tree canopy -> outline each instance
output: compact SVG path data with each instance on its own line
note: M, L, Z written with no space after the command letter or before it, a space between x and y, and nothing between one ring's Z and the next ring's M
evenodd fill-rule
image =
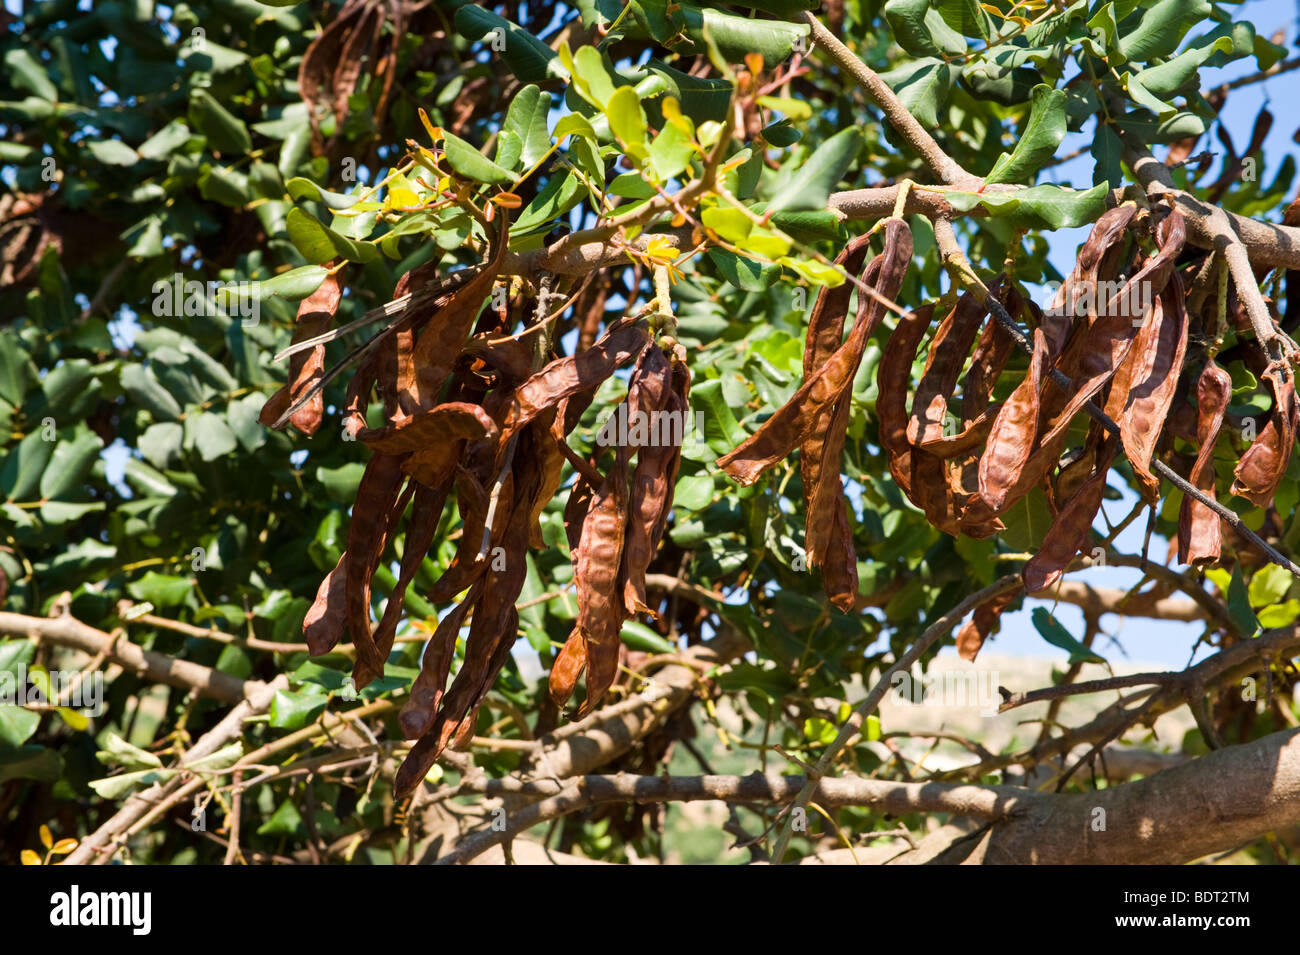
M464 862L489 854L619 862L663 856L668 805L725 802L726 860L1183 862L1241 848L1239 862L1291 859L1300 823L1295 656L1300 649L1294 328L1300 321L1300 212L1293 155L1264 147L1274 115L1259 112L1249 143L1234 142L1226 124L1244 87L1293 80L1283 42L1210 0L854 0L383 2L25 0L0 15L0 442L0 689L40 695L0 700L0 858L33 862ZM955 642L973 688L985 641L1022 609L1061 665L1048 686L1012 685L978 704L1007 725L1036 714L1006 747L881 719L879 704ZM1168 673L1116 673L1100 639L1105 614L1183 620L1190 665ZM1196 725L1183 739L1150 745L1153 720L1184 707ZM1079 576L1095 567L1139 569L1141 580L1118 590ZM1030 594L1083 609L1084 629L1072 629ZM1088 693L1097 709L1068 726L1060 705ZM1146 525L1146 547L1120 547L1123 530Z

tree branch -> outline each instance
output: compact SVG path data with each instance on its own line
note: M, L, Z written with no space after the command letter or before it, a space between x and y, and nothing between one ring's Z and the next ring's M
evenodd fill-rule
M982 180L966 171L942 149L929 133L906 108L893 91L883 80L826 28L813 13L805 11L802 16L810 26L812 39L839 66L852 76L870 100L883 111L886 119L940 180L946 184L972 188L982 186Z

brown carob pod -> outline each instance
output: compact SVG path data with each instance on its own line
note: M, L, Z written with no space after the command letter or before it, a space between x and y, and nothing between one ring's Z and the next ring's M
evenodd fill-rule
M416 416L407 418L399 424L380 429L364 429L355 436L373 451L383 454L399 454L414 453L446 444L454 445L463 440L485 438L495 441L498 431L496 423L480 405L463 402L446 402Z
M340 557L335 566L321 583L313 603L308 610L303 620L303 635L310 654L315 656L327 653L335 647L342 637L347 625L346 584L348 569L348 555L346 550Z
M956 646L960 657L970 662L974 661L987 638L999 628L1002 612L1021 595L1017 589L989 599L975 608L972 619L961 628L956 639Z
M878 396L876 406L881 444L896 485L910 498L912 493L911 445L907 438L909 415L907 404L908 389L913 361L932 319L934 306L927 304L900 317L896 328L887 341L877 373Z
M563 707L575 690L577 682L587 664L587 644L580 630L575 626L552 665L548 681L548 691L551 699L557 707Z
M588 696L580 712L585 716L605 694L616 674L621 625L628 615L623 603L623 550L625 545L628 514L628 448L620 445L608 474L593 498L587 512L574 562L574 577L578 606L577 627L586 643Z
M592 348L576 355L554 360L515 389L502 415L501 434L502 447L529 422L564 399L596 387L611 376L616 369L638 355L649 341L649 334L644 323L628 321L610 328Z
M405 396L415 407L426 410L434 406L455 362L464 349L476 319L500 272L508 245L509 224L504 209L497 220L496 232L491 241L492 255L479 272L466 284L453 293L433 315L415 340L411 355L415 376Z
M392 649L407 590L431 546L439 524L450 486L449 481L440 488L416 487L412 499L411 517L404 540L404 548L396 585L389 597L383 614L373 636L378 657L386 659Z
M1184 308L1182 282L1178 275L1172 275L1165 290L1156 297L1150 316L1141 329L1127 359L1114 378L1105 408L1106 412L1120 427L1124 450L1145 499L1153 504L1159 499L1159 479L1150 471L1150 462L1170 408L1181 372L1187 343L1187 317Z
M410 694L399 715L399 723L405 739L417 739L427 733L434 721L442 700L454 655L458 635L469 612L478 601L481 582L463 600L440 620L424 651L420 672L411 686Z
M819 424L824 424L824 416L851 386L862 358L866 343L881 312L868 306L865 316L856 322L848 338L803 384L787 402L752 435L734 450L718 459L717 464L739 483L745 486L752 485L764 471L783 459L798 445L815 433ZM910 229L903 220L890 220L886 230L886 243L878 292L891 299L900 286L913 251Z
M636 464L632 474L627 525L623 556L625 571L623 599L627 614L650 613L651 609L646 605L645 575L658 544L655 531L670 499L669 468L684 435L685 420L666 418L671 402L671 368L667 357L658 344L652 344L643 351L630 379L627 406L630 439L643 429L646 441L635 447ZM673 420L680 421L680 431L672 425Z
M821 567L824 589L833 604L847 610L855 606L858 587L856 560L847 506L839 480L843 443L851 408L851 394L846 392L832 408L825 411L811 433L800 445L800 467L805 507L805 548L810 566ZM855 287L851 282L822 292L811 314L803 359L804 375L811 375L827 361L841 343L851 293ZM869 244L870 235L857 238L836 261L847 270L860 268ZM862 272L860 282L871 287L878 282L884 255L877 255ZM878 303L859 291L858 321L863 321L867 310Z
M1213 358L1208 358L1197 382L1197 434L1198 454L1189 478L1191 484L1211 498L1215 500L1215 470L1213 466L1213 454L1232 393L1231 376L1216 364ZM1178 561L1185 564L1215 563L1220 559L1222 542L1220 516L1207 506L1186 494L1180 508L1178 534Z
M949 312L935 332L928 350L926 364L915 391L907 432L909 443L925 448L926 443L941 440L944 436L944 424L950 398L954 392L963 367L979 332L987 310L974 294L967 292L961 296L956 307ZM996 295L1000 285L1000 279L990 284L990 291Z
M1259 507L1271 507L1278 486L1285 475L1295 441L1297 426L1300 421L1300 404L1297 400L1294 378L1290 368L1284 366L1267 368L1261 376L1268 382L1273 395L1274 405L1266 424L1253 443L1246 449L1235 469L1231 493L1244 497Z
M857 373L856 365L848 383L841 391L829 413L824 413L812 434L800 444L805 503L805 541L810 565L821 567L824 590L833 605L847 613L856 608L859 588L857 561L848 506L841 481L840 464L851 415L852 381ZM897 296L911 257L910 233L902 223L892 219L887 227L883 252L872 259L863 273L861 282L891 300ZM879 300L858 289L858 312L854 328L864 326L869 337L884 317L885 307ZM815 360L842 334L842 319L829 335L821 331ZM805 374L811 363L805 349ZM862 351L855 360L860 366Z
M1033 450L1037 433L1041 384L1049 354L1046 332L1040 327L1033 332L1033 348L1027 375L1005 401L990 430L985 449L978 466L979 500L973 506L973 512L983 517L995 516L1016 500L1017 485Z
M347 537L346 612L348 631L357 653L353 674L354 683L359 690L382 672L384 660L378 656L370 628L370 581L384 550L393 520L392 512L399 497L405 477L401 470L402 459L394 455L375 455L368 463L357 490Z
M1065 569L1088 541L1088 534L1101 504L1111 463L1118 450L1113 438L1097 448L1093 471L1056 515L1038 551L1022 570L1026 593L1033 594L1046 589L1059 580Z
M321 343L308 351L294 354L290 360L288 382L267 401L259 415L259 422L265 426L273 424L303 392L314 385L324 372L325 345ZM344 287L339 273L330 273L316 291L302 301L299 307L292 342L296 344L326 332L332 323L342 297ZM289 420L292 425L304 434L313 435L321 424L324 408L324 396L319 391L306 405L293 414Z

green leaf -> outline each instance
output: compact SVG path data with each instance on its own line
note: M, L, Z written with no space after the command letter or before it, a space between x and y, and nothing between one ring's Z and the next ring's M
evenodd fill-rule
M1095 161L1093 177L1094 185L1103 185L1113 189L1123 186L1123 173L1122 160L1123 148L1121 140L1110 125L1099 121L1090 152Z
M158 380L151 368L133 364L125 366L120 375L122 387L132 401L146 409L156 419L176 421L181 417L182 408Z
M1206 42L1195 45L1162 64L1145 68L1137 75L1143 87L1156 97L1167 98L1197 80L1200 68L1216 53L1235 53L1235 45L1230 37L1221 35Z
M8 673L16 677L21 672L25 672L26 667L30 665L35 656L36 644L29 640L21 639L0 640L0 674Z
M0 492L6 500L25 501L35 498L45 469L53 454L57 442L44 440L43 429L39 428L24 437L15 450L6 453L3 466L0 470Z
M169 607L184 604L194 590L195 583L192 578L161 574L150 570L139 580L127 584L127 592L139 601L146 601L158 607Z
M798 39L805 50L810 29L807 25L746 17L691 3L672 0L640 0L632 9L637 21L661 43L666 43L680 32L696 42L696 52L704 52L706 36L728 62L741 62L748 53L759 53L769 66L789 58ZM671 1L673 8L671 18L667 12Z
M1248 589L1248 598L1251 608L1257 608L1278 602L1286 595L1292 584L1291 574L1285 569L1275 564L1270 563L1256 572L1252 577Z
M443 145L447 161L457 173L471 180L489 184L502 185L518 181L518 175L497 165L464 140L450 133L444 131L444 140Z
M1241 632L1248 636L1254 636L1259 629L1259 623L1252 608L1247 587L1242 576L1240 565L1234 566L1227 593L1226 605L1229 617Z
M940 125L939 111L946 101L953 85L954 75L952 68L943 60L932 57L927 57L907 63L880 76L893 89L905 107L924 126L932 129Z
M935 0L933 5L939 12L945 23L955 31L969 37L978 37L985 40L990 39L992 34L990 18L975 0Z
M1039 607L1032 610L1031 619L1035 628L1046 641L1053 645L1065 650L1070 654L1069 661L1071 665L1084 662L1105 663L1105 659L1089 649L1081 643L1073 638L1066 628L1045 608Z
M944 196L957 211L967 212L980 205L995 217L1006 220L1014 229L1055 229L1075 227L1095 221L1105 209L1107 189L1104 184L1085 191L1077 191L1051 185L1040 185L1012 192L978 194L959 192L947 192Z
M238 740L224 746L208 755L192 761L187 759L184 762L186 769L203 772L213 772L228 768L236 763L243 754L243 746Z
M22 746L35 732L39 725L41 717L38 712L10 704L0 704L0 742L4 748L13 749ZM0 677L0 686L4 685L6 681L4 677Z
M292 177L285 184L286 191L296 201L307 199L321 202L332 210L338 211L350 209L359 202L355 195L337 193L322 188L311 180L301 177Z
M48 500L58 500L67 496L80 485L87 475L103 447L102 439L88 430L82 430L74 439L62 439L56 442L53 453L40 481L40 493L42 498Z
M95 160L105 165L129 167L138 163L140 158L136 151L121 141L109 139L105 140L87 140L82 145Z
M1054 155L1057 147L1066 135L1066 94L1043 83L1033 89L1031 115L1010 156L1004 153L994 165L985 182L990 183L1028 182Z
M157 755L135 746L111 731L105 734L103 742L104 749L98 751L96 755L100 762L109 766L118 766L133 770L162 767L162 762Z
M946 23L942 13L933 7L929 0L888 0L883 9L884 16L889 24L895 39L904 50L914 56L927 56L938 57L963 55L967 49L966 40Z
M523 83L538 83L553 77L561 77L565 75L555 52L530 32L478 4L465 4L456 10L454 21L457 32L470 41L477 41L496 31L493 38L498 40L499 51L518 80Z
M257 830L257 835L290 836L297 835L300 831L305 832L305 827L300 814L292 800L286 798L275 811Z
M766 211L769 215L779 211L825 210L828 197L856 157L863 141L861 134L856 128L846 128L827 139L790 178L768 205Z
M59 779L63 769L62 759L56 752L43 746L27 745L10 751L0 750L0 784L13 779L31 779L46 782L53 782Z
M628 620L623 624L620 635L623 643L633 650L657 654L672 654L677 652L680 648L647 626L635 620Z
M649 155L646 143L647 127L646 117L641 105L640 98L635 89L629 86L622 86L617 88L609 98L605 110L613 133L623 145L627 155L639 164Z
M1300 617L1300 600L1290 599L1284 602L1263 608L1258 613L1258 620L1261 626L1266 629L1272 629L1290 626Z
M166 468L181 451L184 430L181 424L173 422L162 422L151 425L138 439L137 446L145 458L157 468Z
M186 444L196 448L204 461L211 461L235 450L237 446L237 439L224 418L212 412L204 411L186 418L185 424Z
M781 271L778 266L762 263L721 248L709 248L706 254L726 280L732 285L744 291L760 292L769 287L779 276Z
M245 123L221 106L203 87L192 90L190 101L189 122L207 138L209 146L222 153L230 153L242 157L252 150L251 137Z
M1144 62L1170 56L1177 48L1186 32L1195 24L1203 21L1214 9L1213 5L1205 0L1160 0L1145 11L1134 28L1119 36L1119 48L1129 60Z
M691 404L704 411L703 422L704 440L717 455L726 454L746 439L747 435L736 419L722 391L722 382L716 378L691 387Z
M88 785L102 798L110 800L118 800L135 790L167 781L176 775L177 769L151 769L132 772L89 781Z
M516 222L511 226L511 237L515 238L547 225L570 210L580 202L586 191L579 178L569 170L552 176L529 204L525 206Z
M350 239L328 227L303 209L296 207L287 212L286 224L290 239L308 261L319 265L341 255L351 261L363 263L371 261L379 255L375 245Z
M304 691L296 692L277 690L270 708L270 726L277 728L291 730L299 729L315 719L326 707L329 697L325 694Z
M3 60L8 78L15 87L29 91L43 99L52 102L58 99L58 90L50 80L45 67L25 49L15 46L5 52Z
M547 154L552 144L547 125L547 121L552 101L550 93L544 92L534 85L528 85L519 91L511 102L502 125L502 133L513 133L519 140L521 151L517 157L519 167L530 169ZM517 167L513 164L509 164L511 169Z

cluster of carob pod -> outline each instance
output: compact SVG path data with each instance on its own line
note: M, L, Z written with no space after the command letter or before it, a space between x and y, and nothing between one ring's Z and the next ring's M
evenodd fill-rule
M393 645L408 588L432 545L452 493L463 524L455 556L427 596L435 605L461 599L438 623L399 719L405 737L417 741L398 772L398 792L413 790L446 746L465 746L473 733L479 708L518 638L517 601L526 580L528 547L543 547L539 518L560 487L566 458L577 472L563 515L572 554L579 619L552 668L550 690L558 705L567 700L584 668L588 676L583 715L602 699L617 676L621 626L632 614L647 613L645 576L668 519L680 458L680 442L640 446L616 441L612 463L602 475L598 454L585 460L566 441L599 388L621 366L633 364L625 401L628 420L665 411L684 422L690 381L683 348L668 338L655 341L646 321L629 316L610 324L601 338L576 355L539 362L530 340L512 337L509 309L483 308L500 274L509 235L506 218L498 214L489 261L438 286L430 266L403 276L394 296L412 295L404 312L370 347L348 383L345 427L372 452L358 487L344 551L304 618L303 635L313 656L330 652L347 632L356 651L352 682L360 689L380 675ZM284 419L310 434L321 424L324 344L293 354L288 384L268 401L261 420L270 425ZM341 298L341 283L332 275L299 309L294 342L308 342L330 324ZM370 620L372 576L405 523L405 537L397 583L374 630ZM365 414L374 392L384 403L384 426L367 428ZM469 620L463 665L447 687L459 632Z
M685 422L690 381L683 348L633 316L617 320L585 350L537 366L536 350L512 335L509 309L483 308L502 270L509 229L501 215L487 263L437 283L429 265L404 275L395 294L413 296L401 317L371 343L346 392L347 428L373 452L358 488L344 554L323 582L303 624L312 654L327 653L348 632L357 653L352 680L359 689L381 674L393 644L407 590L432 544L452 493L463 523L457 553L428 596L436 604L461 599L438 623L399 721L406 737L417 741L398 773L398 792L412 790L445 747L467 744L481 705L515 642L528 547L543 547L538 517L559 490L566 460L576 473L563 511L579 605L576 626L550 669L552 700L563 705L586 670L585 716L616 680L622 624L633 614L648 613L645 578L668 521L680 460L680 440L641 445L619 440L607 471L570 448L567 438L613 371L631 362L624 421L665 413ZM1127 202L1101 216L1049 308L1043 312L1001 277L983 294L963 293L932 330L921 376L912 388L913 365L934 319L935 305L902 310L877 368L879 440L895 483L938 529L983 539L1005 528L1000 517L1040 486L1055 516L1036 555L1024 567L1025 590L1034 594L1054 584L1086 542L1113 462L1122 448L1144 498L1157 502L1160 482L1149 465L1169 432L1199 449L1189 481L1214 500L1213 449L1225 422L1233 385L1208 348L1198 376L1184 375L1190 324L1184 290L1203 262L1182 261L1186 224L1175 209L1158 217ZM914 251L907 222L895 217L885 222L882 252L867 261L872 234L853 239L835 261L858 280L821 291L809 319L802 386L753 435L717 463L744 486L799 448L809 563L820 568L828 598L849 612L859 600L857 555L839 466L851 416L852 386L869 341L900 291ZM1268 507L1287 468L1300 414L1292 376L1253 345L1245 361L1270 389L1273 406L1259 435L1239 459L1231 492ZM294 353L288 384L268 401L262 420L315 432L323 415L324 344ZM1177 543L1180 561L1211 562L1221 555L1219 515L1189 495L1182 502ZM307 343L330 325L342 295L341 282L334 275L300 306L294 341ZM371 578L405 522L406 535L397 583L376 628L370 622ZM957 637L962 655L973 658L1014 594L982 604ZM1002 401L994 391L1018 343L1012 322L1033 331L1028 370ZM1065 454L1071 423L1091 404L1104 410L1114 427L1093 420L1082 447ZM368 429L364 416L373 391L384 402L385 426ZM470 620L463 666L447 687L459 631ZM1201 309L1198 341L1216 341L1217 312ZM1229 292L1226 315L1239 330L1250 329L1241 301ZM856 288L858 315L844 334Z
M1036 555L1024 567L1025 590L1031 594L1052 586L1083 547L1101 504L1111 463L1122 447L1145 500L1157 502L1160 484L1150 465L1166 426L1199 449L1190 482L1212 500L1215 495L1214 449L1231 395L1231 381L1209 350L1195 382L1194 406L1183 371L1190 333L1184 290L1202 261L1181 263L1186 225L1181 213L1161 207L1140 215L1156 246L1148 253L1139 241L1138 206L1126 203L1103 214L1080 251L1074 269L1045 313L999 278L988 291L1007 317L1030 327L1033 337L1028 371L1004 400L993 403L994 389L1017 343L1011 331L991 314L992 302L968 292L946 313L929 339L924 368L907 406L914 362L933 321L934 305L904 311L890 335L877 371L879 436L894 482L936 527L954 536L989 537L1005 527L999 518L1037 487L1043 487L1054 518ZM860 293L857 318L846 338L843 331L855 283L822 290L810 316L801 388L747 440L717 463L746 486L799 447L809 563L820 566L827 595L840 609L851 610L858 597L856 558L839 468L854 380L869 340L901 286L913 252L910 229L900 218L886 225L883 251L862 268L870 236L854 240L836 262L877 294ZM1271 390L1273 406L1260 434L1239 459L1231 492L1268 507L1288 465L1300 410L1290 369L1268 362L1257 342L1246 357ZM1212 562L1220 558L1221 519L1206 505L1187 494L1182 501L1177 546L1182 562ZM1014 593L985 602L957 637L960 651L972 660ZM1064 456L1071 423L1093 402L1118 428L1093 420L1083 446ZM1215 342L1217 318L1212 303L1201 315L1200 339ZM1229 297L1227 315L1241 331L1250 327L1236 295ZM960 426L944 428L950 414Z

